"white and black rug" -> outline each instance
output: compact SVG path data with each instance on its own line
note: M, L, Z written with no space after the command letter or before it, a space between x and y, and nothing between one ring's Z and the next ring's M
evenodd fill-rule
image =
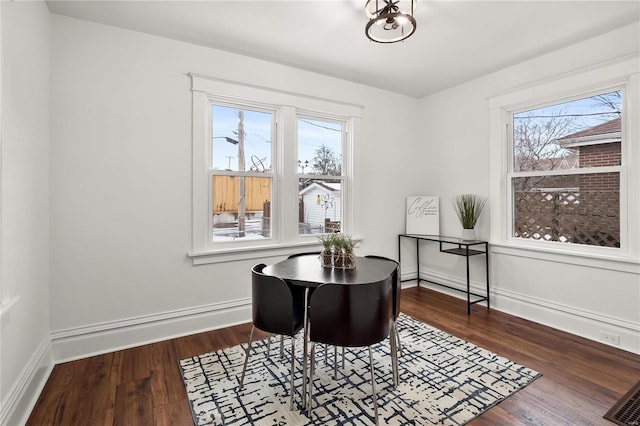
M295 407L293 411L289 410L290 341L285 339L284 357L280 358L279 339L272 339L269 361L266 356L267 339L254 342L243 389L238 393L238 384L245 356L246 344L185 359L179 362L195 423L199 425L371 425L374 419L367 348L347 349L345 369L339 367L337 379L333 378L332 355L334 350L330 348L329 364L325 363L322 345L317 345L313 419L309 418L301 409L302 357L302 340L300 336L296 342ZM463 425L539 377L539 373L402 314L399 321L399 328L402 344L402 355L399 359L400 385L392 390L391 360L388 340L374 346L374 364L379 407L379 420L381 424L404 425Z

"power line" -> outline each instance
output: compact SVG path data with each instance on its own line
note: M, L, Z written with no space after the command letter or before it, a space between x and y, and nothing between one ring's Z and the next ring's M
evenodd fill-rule
M310 125L325 129L330 130L337 132L339 132L342 130L320 125L311 121L303 119L298 119L301 121Z
M619 111L614 111L612 112L589 113L577 114L568 114L546 115L534 115L520 116L514 115L514 119L540 118L547 118L570 117L578 117L589 116L610 115L614 114L618 115L622 113Z

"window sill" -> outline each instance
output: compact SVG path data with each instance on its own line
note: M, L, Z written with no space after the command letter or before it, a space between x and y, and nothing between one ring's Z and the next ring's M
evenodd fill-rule
M262 259L266 257L271 257L286 256L303 251L320 251L322 248L318 241L314 240L312 241L266 245L247 247L212 250L204 250L200 251L196 250L187 253L187 257L191 258L194 266L198 265L231 262L252 259ZM362 240L354 238L357 243Z
M526 244L510 242L491 242L491 253L502 254L513 256L522 257L589 267L612 270L640 275L640 259L625 256L583 252L572 250L566 248L544 247L535 246L531 244Z

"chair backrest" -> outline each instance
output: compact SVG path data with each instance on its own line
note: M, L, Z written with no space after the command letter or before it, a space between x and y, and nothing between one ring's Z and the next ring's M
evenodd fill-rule
M401 284L399 272L399 263L392 259L386 257L375 255L367 255L364 257L368 258L381 259L396 263L396 267L392 275L393 283L393 315L396 320L400 313Z
M301 256L314 255L319 255L322 253L318 251L315 252L309 252L295 253L288 256L289 259Z
M304 288L292 290L285 281L277 277L263 274L264 264L257 264L252 269L252 314L253 324L261 330L270 333L292 336L302 327L304 307Z
M383 340L389 335L392 310L392 296L390 278L378 282L363 284L324 284L315 289L311 297L309 309L310 337L311 341L346 347L354 347L369 346Z

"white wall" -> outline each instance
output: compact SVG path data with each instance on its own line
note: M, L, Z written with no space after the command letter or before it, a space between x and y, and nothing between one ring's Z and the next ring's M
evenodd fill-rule
M22 414L28 411L50 366L48 355L50 329L49 324L49 83L49 11L43 2L1 2L2 14L2 129L1 217L2 221L1 286L1 300L0 315L2 319L0 359L0 374L1 424L20 424Z
M380 240L393 245L397 234L403 227L402 197L389 201L386 195L413 184L412 170L396 171L397 165L406 163L411 148L417 142L412 128L418 100L250 58L139 33L60 16L52 15L51 201L51 326L55 359L70 359L91 353L250 320L250 266L260 261L273 262L275 257L193 266L186 254L190 246L191 190L191 109L190 72L364 105L358 160L365 173L387 166L390 174L381 178L361 180L362 194L369 194L375 185L376 197L361 196L360 209L393 220L382 229L368 216L359 224L365 237L378 233L371 252L381 249ZM388 122L396 122L399 129L389 129Z
M490 125L488 97L585 68L640 52L640 24L636 24L599 37L503 70L425 98L421 102L421 135L431 143L423 148L424 157L434 156L438 161L431 161L424 174L428 192L441 195L441 233L459 236L460 228L449 201L456 194L470 192L490 196ZM515 253L496 249L492 254L492 301L495 308L597 340L602 341L602 330L621 336L620 347L640 354L640 268L636 254L635 263L601 262L563 256L546 256L540 253L524 252ZM464 259L430 252L432 259L422 258L425 275L460 284L464 273ZM478 236L489 240L494 230L490 228L491 211L487 208L480 220ZM483 282L483 259L474 259L472 268L478 271L472 278L478 286ZM633 144L631 167L638 168L640 141L631 139L625 142ZM632 221L640 221L637 209L637 195L629 215ZM638 226L632 226L629 238L638 240ZM407 243L405 250L410 259L412 247ZM637 123L638 115L630 114L627 118ZM635 179L634 189L638 187L636 170Z

